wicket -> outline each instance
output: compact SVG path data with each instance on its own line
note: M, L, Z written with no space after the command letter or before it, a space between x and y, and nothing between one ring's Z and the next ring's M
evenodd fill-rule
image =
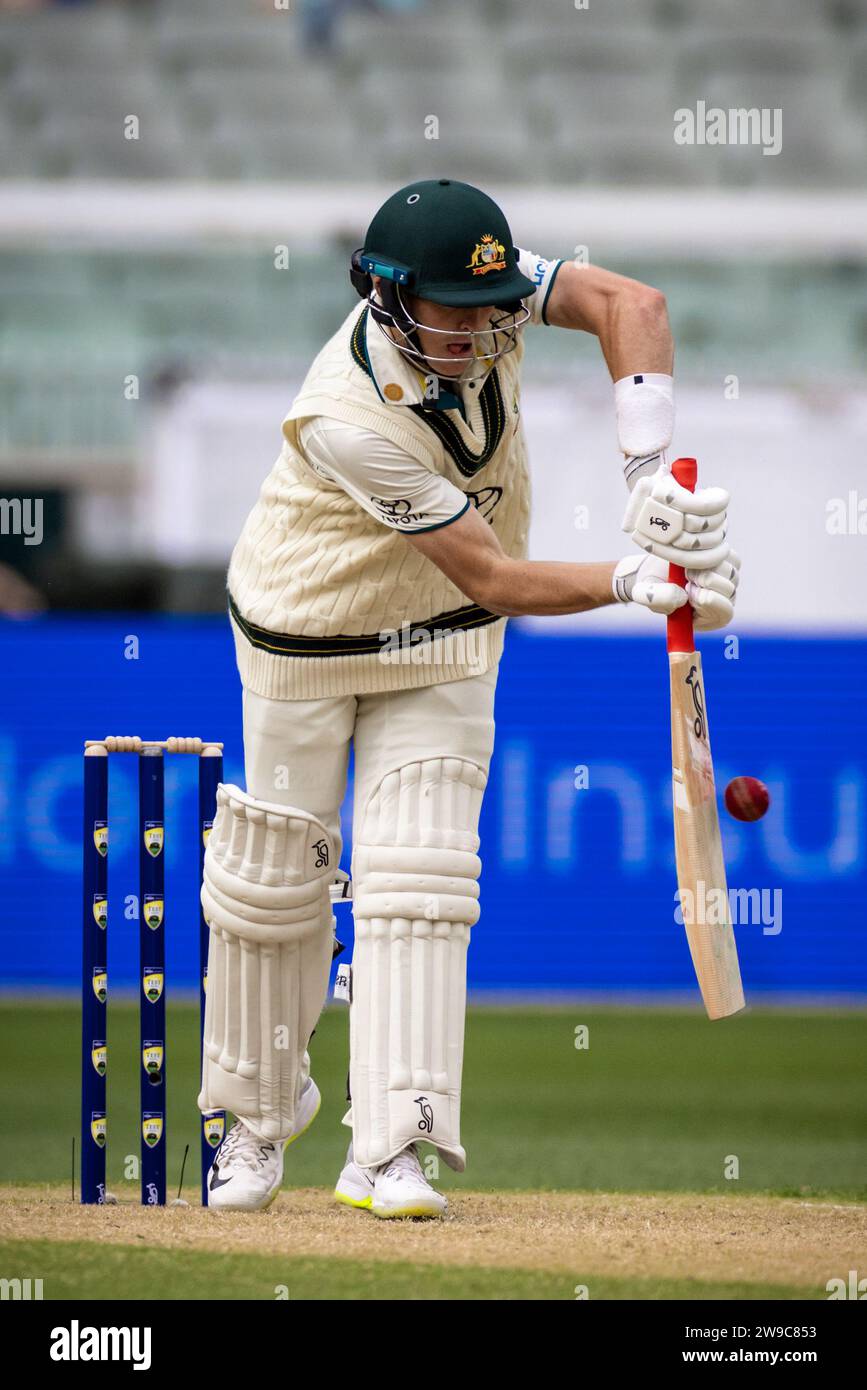
M166 1117L164 753L191 753L198 757L199 882L202 875L205 850L216 807L216 791L223 772L222 745L188 737L149 742L132 735L85 741L84 756L83 948L82 981L81 1204L101 1204L106 1200L107 948L108 926L108 754L121 752L137 754L139 777L139 871L141 1204L166 1205ZM207 1181L215 1152L225 1133L225 1112L215 1112L201 1116L201 1202L207 1206ZM200 905L198 909L200 968L199 978L200 1034L204 1028L209 929Z

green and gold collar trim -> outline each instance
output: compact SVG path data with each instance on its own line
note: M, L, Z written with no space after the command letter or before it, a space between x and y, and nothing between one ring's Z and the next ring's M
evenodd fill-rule
M474 450L469 446L466 435L449 415L421 405L412 405L408 407L433 430L463 476L471 477L487 464L501 442L505 427L505 410L497 370L493 369L488 375L479 394L479 402L485 434L484 444L480 450Z
M497 368L493 368L487 375L478 396L484 430L484 441L480 448L473 448L467 436L472 437L467 426L463 429L448 412L459 407L450 405L448 396L438 402L407 399L410 391L403 389L404 400L386 402L404 405L433 430L460 473L466 477L472 477L489 461L501 443L506 425L506 416ZM365 307L356 322L350 340L350 349L353 361L371 380L381 400L386 401L369 358L367 340L369 309ZM406 371L406 364L401 361L401 367Z

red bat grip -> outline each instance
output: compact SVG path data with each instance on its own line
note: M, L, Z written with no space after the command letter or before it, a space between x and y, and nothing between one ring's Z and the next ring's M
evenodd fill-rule
M695 650L693 626L693 616L691 606L686 604L670 615L667 620L667 648L669 652L689 652ZM697 478L697 461L693 458L679 458L673 462L671 471L675 480L688 491L694 491ZM668 581L686 588L686 575L683 567L672 564L669 567Z

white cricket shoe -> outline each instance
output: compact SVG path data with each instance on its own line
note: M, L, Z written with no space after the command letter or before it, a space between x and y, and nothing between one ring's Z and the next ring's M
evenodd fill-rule
M217 1152L208 1181L208 1206L216 1210L239 1211L265 1210L274 1201L282 1185L284 1149L298 1138L310 1127L320 1108L321 1096L313 1078L308 1078L299 1098L292 1135L282 1143L263 1140L252 1132L242 1120L236 1120Z
M376 1168L364 1169L355 1164L352 1144L350 1144L345 1165L338 1180L334 1196L339 1203L371 1212L379 1218L432 1218L444 1215L447 1209L447 1201L444 1195L434 1189L423 1174L415 1145L411 1145L386 1163Z
M334 1196L338 1203L360 1209L368 1210L372 1208L375 1169L363 1169L354 1163L353 1144L350 1142L344 1167L338 1179L334 1192Z

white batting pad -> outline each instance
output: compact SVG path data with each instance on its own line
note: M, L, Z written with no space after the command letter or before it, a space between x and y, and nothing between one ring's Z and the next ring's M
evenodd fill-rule
M258 801L233 785L220 785L217 795L217 811L205 854L202 905L211 929L209 954L200 1110L230 1109L256 1133L269 1140L283 1140L292 1133L299 1084L309 1067L305 1049L323 1006L327 990L333 938L329 885L334 876L332 841L323 825L313 816L301 810Z
M355 837L353 864L355 932L350 1019L350 1084L355 1162L364 1167L382 1163L416 1140L433 1142L451 1168L462 1171L467 1159L460 1142L460 1102L466 987L466 954L471 926L479 919L478 819L487 775L476 765L459 758L435 758L408 764L386 775L367 803Z

